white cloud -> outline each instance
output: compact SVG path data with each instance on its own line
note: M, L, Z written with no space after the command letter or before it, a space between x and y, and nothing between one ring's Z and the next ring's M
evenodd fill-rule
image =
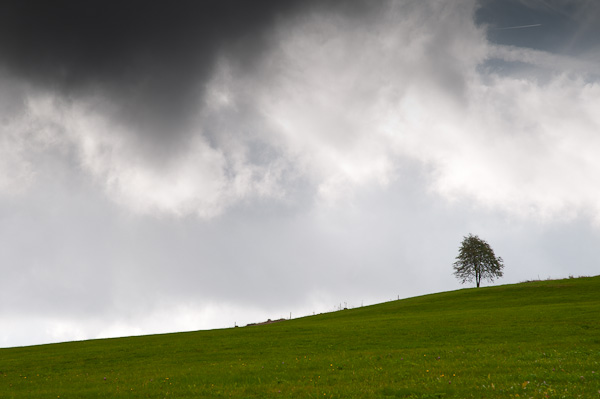
M471 198L482 206L501 210L520 217L531 217L549 220L554 218L567 219L589 212L600 218L600 210L597 206L600 190L591 183L600 171L600 163L594 156L600 149L600 138L596 135L600 128L600 118L594 110L600 105L600 85L587 83L581 79L558 75L546 84L528 80L496 76L484 83L480 79L470 83L469 106L464 110L465 120L460 123L447 122L437 133L447 139L417 140L410 153L425 162L433 164L436 171L433 187L441 194L449 198Z
M0 152L3 156L0 160L0 189L4 194L19 190L26 190L35 180L41 154L58 150L59 156L67 157L72 153L81 171L91 176L105 191L109 198L135 213L146 214L170 214L179 216L194 214L202 218L210 218L220 214L233 203L247 197L258 196L277 196L277 186L280 172L278 164L274 163L264 166L250 164L243 156L244 149L228 144L218 148L212 147L202 134L202 126L195 126L199 130L190 134L184 150L176 154L169 154L166 159L157 159L155 155L148 156L140 145L145 139L144 132L133 131L113 118L109 103L99 97L66 101L51 93L31 92L27 94L22 113L9 119L0 136Z
M488 45L488 57L491 59L499 59L510 62L519 62L560 73L567 72L572 72L584 75L591 74L600 75L600 68L596 60L584 58L577 58L570 56L555 54L544 51L503 45Z
M323 14L284 27L268 61L269 79L256 86L262 110L273 126L282 147L317 185L321 196L335 200L368 183L387 184L396 177L401 158L416 159L433 172L429 175L431 188L448 199L466 198L483 207L499 210L515 216L548 220L554 218L568 219L590 212L600 219L600 191L591 183L598 175L600 164L594 156L599 150L599 85L588 80L598 69L590 63L539 51L498 46L487 43L484 31L475 27L472 17L474 3L467 2L445 7L437 3L415 4L394 2L378 19L357 24L354 20ZM520 62L554 72L548 80L513 76L499 76L479 67L489 58L501 58L509 62Z
M0 120L0 194L12 196L20 195L27 191L34 182L37 170L36 158L57 142L57 128L54 124L39 120L31 115L37 110L31 110L23 106L26 100L27 84L14 82L8 78L0 75Z
M14 125L11 123L3 127L3 131L0 135L0 192L9 195L16 195L26 190L31 183L34 173L33 167L29 161L25 159L23 154L26 150L25 146L22 140L14 134Z
M482 57L482 33L472 23L473 3L461 2L449 7L437 3L391 2L375 17L359 20L327 14L316 14L281 27L273 50L266 59L264 76L255 86L260 107L275 133L272 138L317 185L320 196L329 202L344 198L356 188L373 183L385 185L394 179L397 167L396 160L399 154L394 135L406 133L387 131L389 113L398 114L400 105L410 102L411 92L428 92L432 96L423 96L424 103L414 105L428 110L418 117L406 108L404 118L418 118L419 129L435 116L437 109L430 109L439 96L460 97L464 78L459 72L468 64Z

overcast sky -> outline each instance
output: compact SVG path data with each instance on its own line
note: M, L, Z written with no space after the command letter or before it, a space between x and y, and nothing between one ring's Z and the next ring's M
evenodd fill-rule
M600 2L555 0L363 1L175 1L55 1L3 1L0 11L0 347L104 337L218 328L334 310L463 287L451 272L461 239L471 232L488 241L505 263L505 277L493 284L514 283L530 279L600 274Z

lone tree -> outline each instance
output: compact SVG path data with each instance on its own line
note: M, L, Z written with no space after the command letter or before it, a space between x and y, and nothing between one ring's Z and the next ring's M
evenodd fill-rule
M456 261L453 265L455 275L462 283L475 281L477 287L480 287L481 280L485 279L493 282L495 278L502 277L503 262L502 257L496 257L493 250L488 243L477 236L469 234L462 242Z

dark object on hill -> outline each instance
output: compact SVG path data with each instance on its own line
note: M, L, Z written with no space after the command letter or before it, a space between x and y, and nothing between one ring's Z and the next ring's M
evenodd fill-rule
M283 321L287 320L284 318L279 318L281 319L274 320L268 319L267 321L256 323L251 323L246 325L246 327L250 326L263 325L270 324Z
M469 234L469 236L464 238L460 248L457 260L453 265L456 277L460 279L462 283L475 281L477 287L480 287L480 283L482 279L492 281L496 278L503 276L503 261L501 257L496 257L493 250L488 243L477 236Z

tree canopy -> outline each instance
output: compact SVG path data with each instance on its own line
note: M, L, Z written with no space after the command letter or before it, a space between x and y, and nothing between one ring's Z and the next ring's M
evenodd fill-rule
M488 280L493 282L495 278L503 277L503 261L501 257L496 257L494 252L490 245L484 240L475 235L470 235L464 238L453 266L454 270L454 274L462 283L475 281L478 288L482 279Z

